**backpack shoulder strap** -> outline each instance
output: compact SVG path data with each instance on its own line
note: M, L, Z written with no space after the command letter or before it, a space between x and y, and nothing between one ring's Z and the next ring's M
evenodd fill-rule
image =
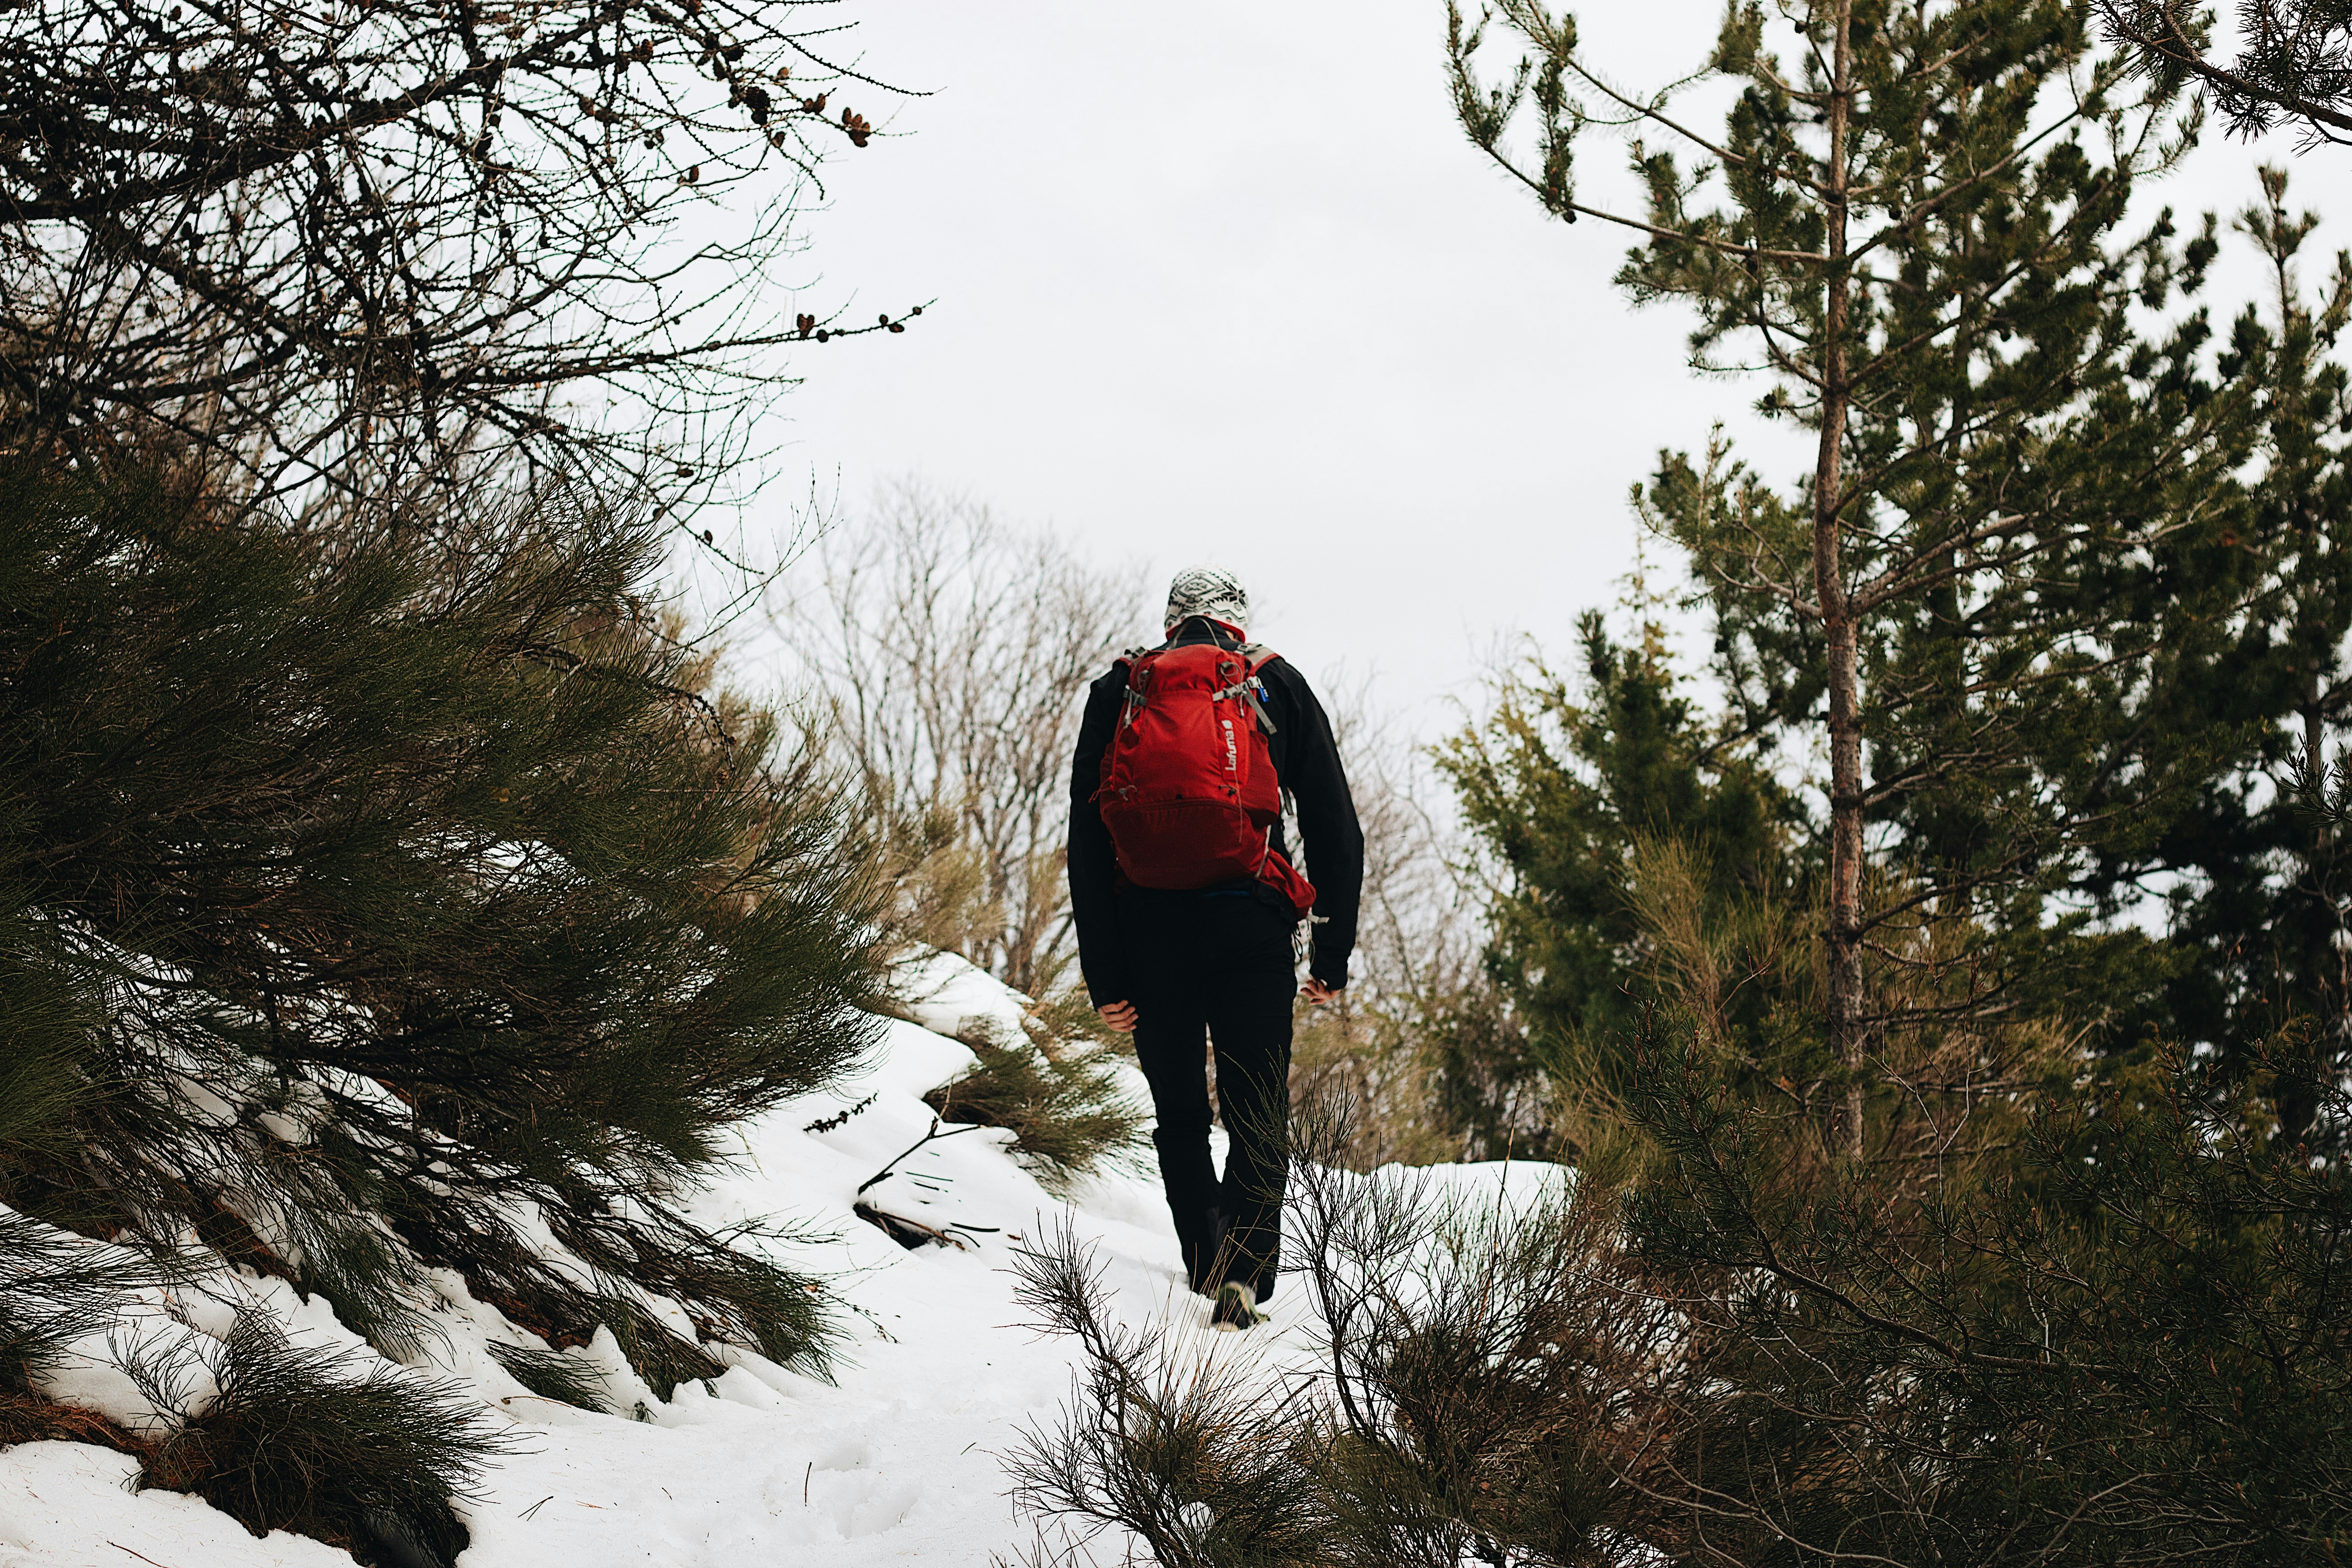
M1127 650L1113 661L1113 672L1121 675L1124 689L1118 727L1123 729L1133 721L1144 704L1152 667L1146 661L1166 648L1137 647Z

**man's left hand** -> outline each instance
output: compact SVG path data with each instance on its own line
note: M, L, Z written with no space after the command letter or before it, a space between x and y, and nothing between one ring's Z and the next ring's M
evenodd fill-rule
M1326 984L1318 979L1309 976L1301 986L1300 994L1307 998L1311 1005L1319 1006L1327 1005L1337 999L1342 988L1333 987Z

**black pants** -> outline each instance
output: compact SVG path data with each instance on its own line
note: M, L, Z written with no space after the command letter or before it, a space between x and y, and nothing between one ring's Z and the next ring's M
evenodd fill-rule
M1272 1294L1277 1275L1282 1197L1287 1176L1288 1073L1296 984L1289 918L1253 895L1178 894L1123 888L1119 900L1121 939L1139 1017L1133 1039L1153 1096L1159 1166L1192 1286L1206 1295L1223 1278L1252 1285L1261 1300ZM1223 1179L1215 1171L1209 1145L1211 1112L1204 1069L1205 1042L1213 1040L1220 1112L1231 1143Z

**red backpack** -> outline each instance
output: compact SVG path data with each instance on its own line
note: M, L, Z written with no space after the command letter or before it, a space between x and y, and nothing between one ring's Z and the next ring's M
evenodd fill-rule
M1279 784L1265 737L1274 731L1258 672L1276 656L1257 644L1231 648L1204 643L1129 653L1114 667L1127 671L1125 700L1094 798L1113 840L1119 869L1136 886L1167 889L1194 889L1250 878L1276 888L1301 917L1313 907L1315 889L1269 841L1281 810Z

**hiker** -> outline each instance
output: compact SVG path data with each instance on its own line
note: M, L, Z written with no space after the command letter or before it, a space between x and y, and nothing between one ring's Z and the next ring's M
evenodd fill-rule
M1361 834L1328 717L1303 677L1273 652L1247 641L1248 597L1237 577L1213 567L1193 567L1176 575L1165 607L1166 643L1124 656L1090 688L1073 764L1068 871L1081 965L1090 998L1110 1028L1130 1033L1153 1098L1159 1163L1192 1289L1215 1300L1211 1321L1224 1331L1252 1327L1276 1284L1282 1199L1288 1171L1287 1086L1295 990L1319 1006L1345 989L1356 928L1363 853ZM1230 1146L1222 1182L1211 1158L1203 1037L1214 1044L1219 1107ZM1285 795L1294 809L1314 878L1311 886L1291 862L1281 823ZM1309 976L1298 984L1292 935L1312 912Z

